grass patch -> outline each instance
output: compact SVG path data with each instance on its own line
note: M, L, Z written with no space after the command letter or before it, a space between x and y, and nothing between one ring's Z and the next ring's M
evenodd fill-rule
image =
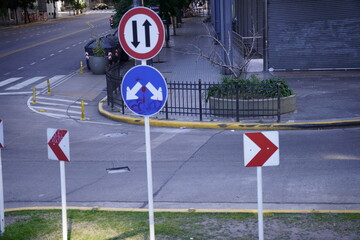
M171 240L190 239L196 240L209 239L257 239L257 215L252 213L199 213L195 212L183 213L155 212L155 227L156 239L167 239ZM345 239L356 239L360 234L360 214L308 213L300 214L270 213L264 215L264 230L266 239ZM113 240L118 239L141 240L148 239L148 212L116 212L92 210L87 211L73 210L68 210L68 238L78 240ZM4 235L0 236L0 240L11 239L44 239L53 240L62 239L61 210L29 211L7 212L5 216L6 229Z

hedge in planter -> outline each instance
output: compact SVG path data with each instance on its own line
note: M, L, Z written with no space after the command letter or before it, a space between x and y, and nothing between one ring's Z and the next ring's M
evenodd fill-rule
M210 106L212 114L217 115L232 116L236 114L236 109L242 112L242 115L251 116L276 115L277 113L278 94L280 93L280 99L281 113L287 113L295 110L295 96L290 88L284 79L274 78L262 80L253 75L248 79L223 77L221 83L212 85L208 89L206 100L210 102Z

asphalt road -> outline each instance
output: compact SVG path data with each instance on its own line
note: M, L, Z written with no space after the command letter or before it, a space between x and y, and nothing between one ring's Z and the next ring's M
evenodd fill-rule
M147 195L144 127L118 123L104 118L97 113L96 105L103 93L88 100L87 116L92 121L81 121L68 118L55 118L33 113L26 104L31 94L15 94L16 91L29 91L33 85L27 85L24 89L6 90L14 84L0 86L0 93L15 92L11 95L0 94L0 117L4 122L5 148L1 151L3 168L5 207L60 206L60 179L59 162L47 159L46 128L68 129L70 133L70 148L71 162L66 163L67 197L69 206L135 207L140 208L147 208ZM256 208L256 168L244 168L243 157L243 131L194 129L151 128L151 135L155 208L205 208L209 209L222 208L239 209ZM264 208L273 209L360 209L360 150L358 146L360 139L360 128L311 131L280 131L280 166L263 168ZM95 17L90 15L25 28L11 29L0 32L0 58L1 63L0 84L10 78L22 77L19 81L32 77L40 76L67 75L77 70L79 61L83 59L83 47L91 34L86 22L91 21L96 30L104 29L109 30L106 13ZM106 168L128 166L132 171L120 174L107 174ZM41 34L46 29L55 31ZM30 38L16 41L21 36Z
M41 24L35 24L31 26L17 28L3 29L0 32L0 59L1 65L0 80L11 77L53 76L59 74L67 74L80 68L80 60L85 61L84 52L84 47L89 40L97 36L101 36L115 32L109 27L108 19L111 13L90 14L72 18Z

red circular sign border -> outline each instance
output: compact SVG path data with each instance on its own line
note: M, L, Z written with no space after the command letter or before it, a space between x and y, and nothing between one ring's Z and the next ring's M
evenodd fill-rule
M142 7L137 7L131 9L125 13L121 20L119 24L118 31L118 35L120 44L125 52L130 56L135 59L140 60L147 60L152 58L156 56L160 51L161 50L164 43L165 37L165 32L163 24L159 16L152 10L148 8ZM148 16L155 22L157 27L159 31L159 37L158 41L151 51L150 51L146 53L139 53L132 50L128 45L125 40L125 36L124 32L125 26L128 20L132 17L138 14L143 14Z

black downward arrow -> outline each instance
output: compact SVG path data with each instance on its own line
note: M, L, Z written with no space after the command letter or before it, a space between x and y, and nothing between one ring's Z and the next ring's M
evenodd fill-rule
M149 21L147 20L146 20L143 25L145 28L145 43L146 47L150 47L151 43L150 45L150 27L151 25Z
M137 21L132 21L132 25L133 37L133 41L131 42L136 49L137 47L138 46L140 42L138 40L137 25Z

